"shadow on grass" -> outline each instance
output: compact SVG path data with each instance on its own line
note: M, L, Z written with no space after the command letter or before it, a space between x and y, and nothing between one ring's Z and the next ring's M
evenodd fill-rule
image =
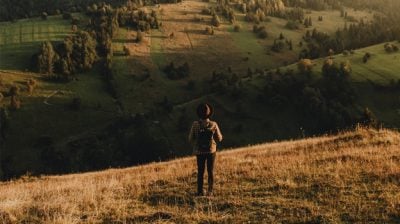
M202 30L188 29L184 31L180 31L188 34L192 34L205 35L209 35L207 34L206 34L204 30Z
M149 185L149 190L144 194L140 197L142 201L151 205L154 206L163 204L173 206L186 207L194 207L195 204L193 190L189 188L189 184L182 182L172 182L163 180L159 180Z

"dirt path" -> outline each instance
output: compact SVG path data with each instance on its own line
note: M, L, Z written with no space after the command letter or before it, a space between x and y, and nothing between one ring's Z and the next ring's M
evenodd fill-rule
M49 104L48 100L55 95L59 93L61 93L61 92L60 90L56 90L54 91L49 95L46 97L45 98L43 102L45 104L51 106L55 105L50 103Z

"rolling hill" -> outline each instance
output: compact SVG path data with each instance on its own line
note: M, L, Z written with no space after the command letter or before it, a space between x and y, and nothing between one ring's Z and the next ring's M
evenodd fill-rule
M195 179L195 158L189 157L170 161L123 169L113 169L97 172L60 176L25 177L0 184L0 223L11 223L398 223L400 219L400 157L400 134L394 131L359 128L357 130L336 135L257 145L220 152L217 157L216 183L215 196L209 197L194 197Z
M291 106L280 108L269 105L259 98L265 93L266 75L278 69L283 73L289 70L297 71L296 65L298 54L304 47L298 46L306 32L316 28L322 32L332 34L349 22L342 18L337 10L314 11L306 10L306 17L312 17L314 25L308 28L301 26L297 31L285 28L287 20L270 16L259 24L267 26L268 38L260 39L253 32L252 23L245 21L244 14L236 11L237 24L231 24L221 16L221 26L214 28L214 35L206 34L205 29L210 26L211 15L202 12L206 7L215 6L215 2L186 1L176 4L163 4L159 7L149 5L145 10L157 10L162 27L144 33L144 40L138 44L135 40L136 31L121 26L113 40L112 70L114 75L113 83L118 99L109 94L100 65L95 65L93 69L76 75L70 83L58 83L47 80L42 74L29 72L32 54L36 53L42 41L60 41L65 37L72 34L70 21L62 19L61 15L49 17L45 20L34 18L0 23L0 92L6 95L12 85L20 86L21 109L14 111L8 110L9 126L4 145L2 169L5 178L11 178L29 172L35 175L45 173L79 172L112 166L117 167L135 164L125 161L126 154L142 148L130 145L139 131L133 118L144 117L149 134L156 137L157 143L162 142L162 150L168 151L169 157L184 156L192 152L185 138L191 122L196 119L194 110L199 102L207 101L215 106L215 119L219 122L224 135L229 136L220 148L229 148L271 141L311 136L317 133L303 127L310 121L299 116L299 109ZM359 115L365 107L370 108L384 127L400 127L398 89L385 90L385 86L400 79L398 57L399 53L386 53L382 44L356 50L354 54L333 56L337 62L349 60L352 66L351 83L357 94L356 106L349 109L350 113ZM171 62L178 66L189 63L190 76L180 80L170 80L163 70ZM223 74L226 80L236 77L237 85L222 92L220 86L212 86L213 72ZM280 52L272 52L271 45L281 34L294 42L293 50L285 49ZM372 16L372 12L348 9L349 15L367 22ZM314 60L313 77L316 81L321 78L321 67L324 59ZM32 94L27 93L26 83L29 78L37 79L38 86ZM68 160L65 169L51 169L48 167L60 165L56 162L44 163L49 157L59 162ZM80 29L84 28L86 15L75 12L72 16L82 18ZM368 63L362 63L364 52L370 52L372 56ZM96 167L85 165L85 157L95 157L92 162ZM7 109L11 98L5 97L0 103ZM241 32L235 32L233 27L239 23ZM73 102L79 102L79 109L73 109ZM317 21L320 16L324 17L323 21ZM141 158L132 158L136 162Z

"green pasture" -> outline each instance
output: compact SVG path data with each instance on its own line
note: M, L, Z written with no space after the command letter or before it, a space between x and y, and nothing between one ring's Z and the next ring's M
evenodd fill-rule
M42 20L41 18L25 19L14 22L4 22L0 23L0 69L25 70L29 69L32 55L38 52L40 47L40 44L45 41L61 41L67 35L71 34L71 24L69 20L64 20L59 16L49 16L47 20Z

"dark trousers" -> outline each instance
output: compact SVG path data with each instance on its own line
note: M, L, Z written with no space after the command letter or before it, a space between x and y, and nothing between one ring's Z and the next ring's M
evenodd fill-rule
M213 171L215 162L216 154L217 153L208 153L206 154L202 154L195 156L197 157L198 177L197 179L198 193L201 194L203 193L203 188L205 167L207 163L208 183L208 191L211 192L213 191L213 184L214 180Z

